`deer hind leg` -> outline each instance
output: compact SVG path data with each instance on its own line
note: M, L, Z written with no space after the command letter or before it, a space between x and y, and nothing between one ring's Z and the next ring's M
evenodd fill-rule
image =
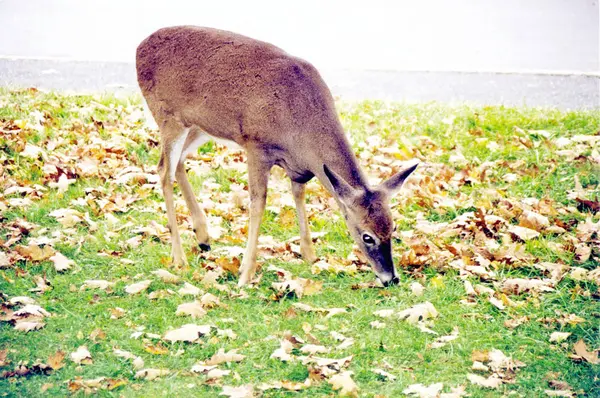
M183 195L192 217L193 231L198 242L199 247L202 251L206 251L210 250L210 244L205 213L199 205L197 201L192 187L189 182L184 163L187 155L194 152L201 145L210 139L207 134L193 130L187 137L186 142L179 161L177 165L175 176Z
M316 262L317 258L312 242L305 205L305 184L292 181L292 191L296 206L300 233L300 243L301 253L304 260L310 263Z
M165 120L160 127L162 138L163 136L160 160L158 166L158 170L161 180L161 185L165 202L168 221L168 226L171 235L172 251L172 260L175 265L186 265L187 261L182 248L181 241L178 229L174 201L174 193L173 186L175 179L175 174L189 130L176 121L170 120ZM167 137L171 139L164 139Z
M250 216L247 246L240 269L240 274L238 286L243 286L249 282L253 277L255 273L257 265L256 260L258 239L260 226L266 203L267 189L269 173L271 166L260 158L260 154L248 152L249 189L250 193Z

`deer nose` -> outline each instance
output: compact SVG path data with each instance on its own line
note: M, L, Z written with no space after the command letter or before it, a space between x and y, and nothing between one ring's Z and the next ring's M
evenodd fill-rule
M199 245L200 250L204 252L210 251L211 247L209 244L201 243Z

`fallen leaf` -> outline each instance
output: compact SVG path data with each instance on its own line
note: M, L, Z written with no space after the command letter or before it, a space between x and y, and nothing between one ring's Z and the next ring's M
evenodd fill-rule
M422 296L424 289L424 287L418 282L413 282L410 286L410 287L412 294L418 297L418 296Z
M183 287L178 290L179 295L190 295L197 296L201 294L202 292L199 288L187 282L185 282Z
M211 326L207 325L202 325L188 324L177 329L169 331L165 334L164 339L171 342L181 341L188 342L193 342L197 341L201 337L210 333Z
M427 386L420 384L414 384L409 386L402 391L406 395L412 395L417 396L420 398L438 398L439 394L443 388L443 383L437 383Z
M48 358L48 365L54 370L58 370L65 366L64 362L63 362L66 355L66 353L60 350L53 354Z
M373 372L378 375L387 380L393 381L396 380L397 377L392 374L385 371L381 369L372 369Z
M579 263L584 263L588 261L591 255L592 250L591 247L583 243L581 243L576 245L575 256L575 261Z
M404 319L408 322L412 324L416 324L417 322L434 318L438 317L438 313L434 306L429 302L418 304L405 310L398 312L397 315L399 319Z
M584 341L579 339L574 345L575 355L572 355L571 358L578 359L582 359L590 363L595 365L600 363L598 354L598 350L589 351Z
M206 293L201 297L200 302L204 308L213 308L219 306L220 304L219 298L214 295L210 293Z
M553 284L551 280L547 279L543 280L537 279L512 278L510 279L506 279L502 284L502 291L506 293L516 294L520 294L527 291L546 292L554 291Z
M137 379L154 380L160 377L169 375L171 371L167 369L157 369L148 368L140 370L133 376Z
M72 267L75 263L74 261L69 259L59 252L56 252L50 259L54 264L54 266L57 272L62 272L66 271Z
M490 376L487 378L478 375L472 374L468 374L467 377L470 382L474 384L482 386L488 388L497 389L503 383L502 380L495 375Z
M221 347L209 360L204 363L207 365L216 365L227 362L227 363L232 362L239 362L243 360L245 356L237 353L237 350L231 350L226 352Z
M135 355L128 351L113 348L113 353L118 357L119 357L127 359L135 359L136 357Z
M22 256L27 258L33 262L39 262L48 260L56 253L54 249L49 245L45 245L41 247L35 244L31 244L28 246L17 246L15 250Z
M179 283L179 282L181 278L178 276L173 274L168 271L163 269L161 269L150 272L160 278L164 283L176 284Z
M129 285L125 287L125 291L129 294L137 294L147 290L151 283L151 281L149 280L145 280L140 282Z
M576 396L576 395L573 391L569 390L544 390L544 391L547 396L554 397L564 397L571 398Z
M332 386L333 390L337 391L340 396L358 397L358 387L351 377L353 373L349 371L345 371L331 377L328 381Z
M453 334L438 337L433 343L431 343L430 347L436 349L436 348L440 348L444 346L449 342L454 340L458 338L459 334L458 328L455 327L452 333Z
M512 225L508 228L508 232L515 237L522 241L527 241L536 238L541 235L540 234L540 233L534 230L527 228L519 226Z
M92 364L92 359L91 355L86 346L80 346L75 352L70 353L71 360L77 364Z
M568 332L553 332L550 337L550 342L561 342L567 339L572 333Z
M16 323L14 329L16 330L23 331L27 332L40 329L44 327L45 325L46 324L40 321L21 321Z
M304 344L300 349L301 352L307 354L329 353L329 349L321 345L308 344Z
M294 345L287 339L282 339L280 342L280 348L276 349L271 355L270 358L274 358L283 361L289 361L293 359L293 358L290 354L294 348Z
M176 314L178 316L184 316L188 315L195 319L202 317L208 313L203 307L201 303L197 301L193 302L185 303L181 304L177 307Z
M223 386L223 391L218 395L223 396L227 396L231 398L254 398L254 389L252 385L245 385L243 386L234 387L228 386Z
M382 322L378 321L373 321L368 324L372 327L370 328L378 329L382 329L386 327L386 324Z
M86 280L82 286L81 286L80 290L91 289L97 289L106 290L111 287L115 287L115 282L111 282L104 280Z

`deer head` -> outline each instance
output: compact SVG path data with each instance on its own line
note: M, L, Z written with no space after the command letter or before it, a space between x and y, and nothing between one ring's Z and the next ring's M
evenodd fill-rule
M354 240L368 259L373 270L385 287L399 282L392 259L391 238L394 228L392 216L389 204L389 200L401 187L409 175L417 168L418 164L415 164L388 179L375 188L365 187L357 188L353 187L337 174L324 165L324 171L333 188L348 228Z

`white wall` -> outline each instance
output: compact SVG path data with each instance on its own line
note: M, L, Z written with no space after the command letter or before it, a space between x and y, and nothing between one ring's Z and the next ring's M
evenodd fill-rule
M235 31L271 42L296 55L302 56L321 68L336 69L459 70L560 70L599 71L599 0L364 0L360 1L314 0L285 1L269 0L212 1L114 0L93 1L81 0L0 0L0 56L65 57L80 59L132 61L137 43L158 27L177 24L191 24L217 27Z

